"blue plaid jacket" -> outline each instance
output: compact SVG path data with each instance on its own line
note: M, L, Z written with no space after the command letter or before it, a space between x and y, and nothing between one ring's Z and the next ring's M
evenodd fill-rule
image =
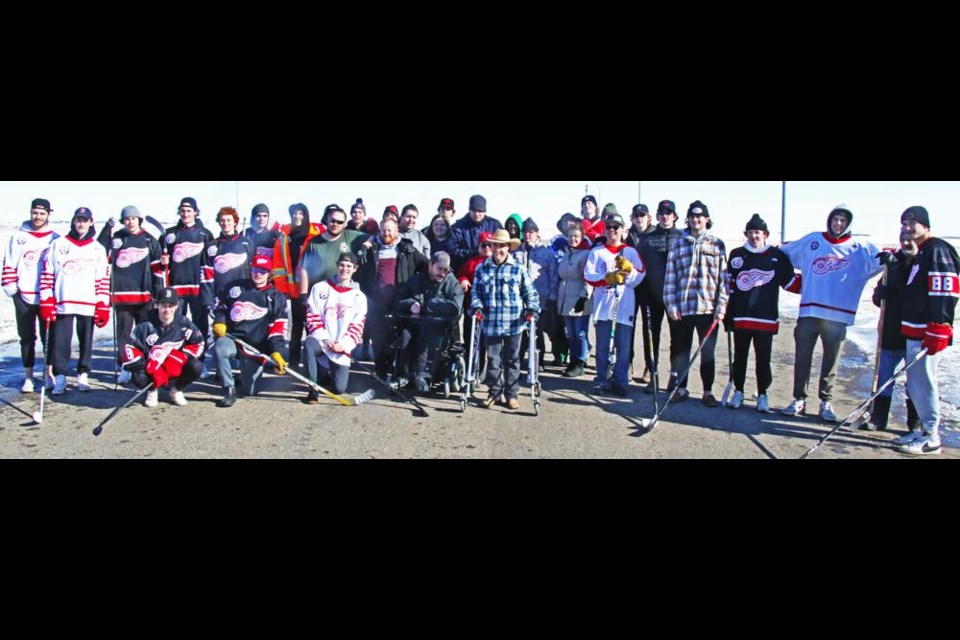
M485 336L500 337L518 335L526 323L524 309L540 311L539 296L526 269L509 255L507 259L502 265L495 265L492 256L477 267L473 284L471 312L481 308L484 315L482 331Z

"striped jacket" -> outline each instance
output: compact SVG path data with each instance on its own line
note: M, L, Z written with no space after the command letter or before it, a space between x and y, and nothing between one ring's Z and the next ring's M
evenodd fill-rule
M695 238L686 230L682 236L674 240L669 249L664 285L664 305L669 313L678 313L682 316L726 313L728 294L726 280L726 251L724 242L708 231Z

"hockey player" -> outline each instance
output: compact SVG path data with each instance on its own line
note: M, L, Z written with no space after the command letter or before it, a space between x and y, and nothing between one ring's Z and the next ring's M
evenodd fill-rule
M237 232L239 217L235 209L231 207L222 207L217 214L217 221L221 229L221 234L208 248L213 268L214 305L219 305L219 299L227 290L238 286L244 288L249 286L251 265L256 252L255 242Z
M271 284L272 260L264 256L255 256L251 269L252 283L240 281L219 294L213 329L217 364L221 382L224 388L224 397L217 403L217 407L230 407L235 404L237 396L230 360L238 354L238 346L232 338L241 339L262 353L269 353L271 358L276 364L278 373L283 375L287 364L281 353L284 347L287 321L286 307L287 299ZM256 382L263 373L263 362L251 354L247 354L240 346L239 353L246 356L241 362L241 395L256 395Z
M794 333L796 344L793 397L794 401L782 412L786 415L804 414L813 352L818 337L822 341L823 351L819 390L820 405L819 414L821 421L836 422L836 415L832 406L833 386L841 349L846 336L846 328L854 323L861 294L868 280L881 272L882 268L878 258L878 249L871 243L853 238L850 231L853 215L845 205L838 205L828 214L826 232L810 233L797 241L784 244L780 248L791 260L795 268L801 271L800 285L801 295L799 315Z
M901 215L901 224L907 238L916 242L918 252L908 274L904 297L902 332L906 337L906 361L912 361L923 347L927 349L926 357L907 371L907 392L914 405L922 426L920 431L914 431L896 440L900 452L916 455L935 455L941 453L940 426L940 407L937 371L942 351L952 344L954 315L960 288L960 256L951 244L932 235L929 213L923 206L911 206Z
M200 376L203 366L199 359L203 353L205 339L195 324L186 318L180 310L180 301L176 290L170 287L161 289L156 300L156 308L149 313L147 320L135 327L130 344L126 346L122 355L124 367L131 372L134 385L141 389L152 383L154 387L146 394L145 407L157 407L160 388L170 387L172 404L183 406L187 403L182 391Z
M35 345L37 338L37 323L40 316L39 292L40 288L40 273L45 251L53 241L60 237L48 224L52 210L49 200L37 198L31 202L30 220L23 223L19 230L12 235L3 259L2 276L2 287L6 295L13 298L18 332L20 340L21 360L24 371L24 380L20 391L27 393L34 391L33 371L35 364ZM41 344L46 347L48 337L45 330L41 330ZM50 362L44 362L49 369Z
M768 390L772 383L771 363L773 340L779 329L779 287L789 288L796 279L791 261L779 248L765 244L769 234L767 225L758 213L747 222L744 233L747 243L731 251L728 264L728 284L730 292L726 317L728 330L734 330L734 352L733 377L735 391L729 406L735 410L743 404L747 363L751 342L754 346L757 384L757 411L769 412Z
M275 224L272 229L269 224L270 212L266 204L261 203L254 206L251 212L251 226L244 230L243 235L254 242L256 254L266 256L272 260L275 245L280 236L279 225Z
M70 357L74 326L76 324L80 351L76 370L78 391L90 391L88 376L92 358L94 324L100 329L108 324L110 315L109 294L109 270L106 254L102 246L96 242L92 213L88 208L80 207L75 211L68 236L59 238L51 244L44 259L40 281L40 312L42 320L51 322L52 343L50 349L55 384L52 395L60 395L66 392L66 373Z

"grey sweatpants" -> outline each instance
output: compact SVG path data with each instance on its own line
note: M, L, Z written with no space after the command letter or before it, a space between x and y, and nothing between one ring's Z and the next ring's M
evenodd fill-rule
M794 332L795 342L795 362L793 398L806 399L812 361L813 351L819 337L823 346L822 362L819 385L819 398L823 401L831 401L833 397L832 391L838 363L839 354L846 335L846 323L810 317L798 318Z

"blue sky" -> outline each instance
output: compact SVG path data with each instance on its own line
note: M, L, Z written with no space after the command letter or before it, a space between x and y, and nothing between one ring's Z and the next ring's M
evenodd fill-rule
M31 199L44 196L52 202L55 220L67 221L78 206L90 207L98 224L112 216L117 216L124 205L133 204L164 222L174 222L177 205L183 196L195 196L208 227L219 207L239 204L241 219L260 201L271 207L272 219L288 223L287 205L302 200L317 219L325 205L335 202L346 209L358 197L363 197L369 213L378 217L387 205L417 204L423 218L433 214L441 198L450 197L456 201L458 216L466 213L469 196L477 192L487 197L489 213L502 221L512 212L536 219L545 236L553 235L555 221L566 211L577 213L586 188L602 205L610 201L626 214L639 199L653 209L661 199L673 199L683 214L690 202L699 199L708 205L717 232L726 237L736 237L754 212L766 219L773 239L779 242L781 225L781 181L581 181L479 181L437 182L363 181L341 182L305 181L277 182L239 181L229 181L131 182L127 181L75 182L54 181L0 182L0 221L14 222L27 218ZM854 232L873 234L876 243L896 241L900 212L914 204L928 207L935 235L960 235L960 181L938 182L797 182L787 182L787 240L824 228L827 214L837 204L846 203L854 213Z

